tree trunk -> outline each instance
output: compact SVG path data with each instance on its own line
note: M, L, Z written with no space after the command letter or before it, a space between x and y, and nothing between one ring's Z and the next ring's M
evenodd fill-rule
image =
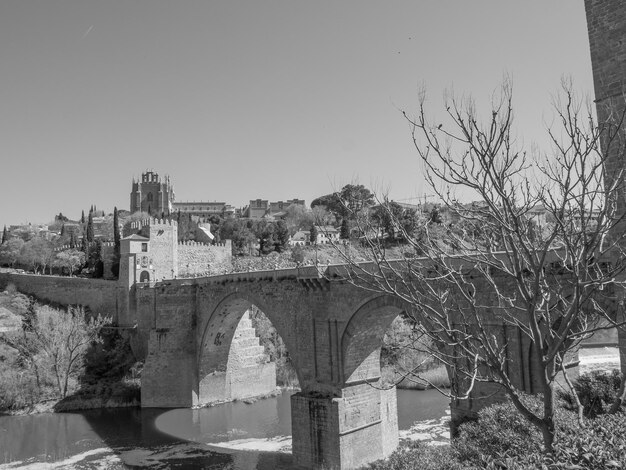
M544 446L544 450L546 454L552 454L553 450L554 438L555 430L553 416L546 416L543 421L541 428Z
M620 389L617 397L611 406L610 413L617 413L620 409L625 402L626 404L626 375L623 375L621 380Z
M58 367L56 364L53 369L54 369L56 379L57 383L58 390L60 395L61 395L61 398L65 398L65 396L63 392L63 388L61 383L61 379L59 373Z
M66 369L65 374L63 390L63 398L65 398L67 394L68 383L69 375L69 370L67 370ZM69 369L69 367L67 368Z
M540 358L540 363L545 364L541 375L540 376L543 395L543 416L541 429L543 437L544 449L545 454L552 454L555 435L554 410L554 393L553 386L556 368L554 359L545 363L539 348L536 348L537 354Z

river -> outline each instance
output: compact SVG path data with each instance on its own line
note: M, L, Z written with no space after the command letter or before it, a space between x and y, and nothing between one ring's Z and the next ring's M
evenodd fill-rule
M292 467L291 442L290 393L284 393L277 397L260 400L251 404L237 402L204 409L150 409L130 408L91 410L82 412L17 416L0 416L0 469L109 469L136 468L167 469L171 468L253 470L288 469ZM418 391L398 390L398 412L401 435L406 437L412 424L417 421L425 422L427 427L445 417L449 400L435 391Z

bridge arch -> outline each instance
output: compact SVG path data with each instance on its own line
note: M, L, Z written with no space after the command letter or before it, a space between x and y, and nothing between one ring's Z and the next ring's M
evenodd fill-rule
M285 343L288 351L294 351L294 346L288 343L289 334L281 328L280 322L274 321L275 313L264 302L246 293L234 292L223 297L214 308L200 313L200 323L197 353L197 387L195 400L198 405L203 405L268 394L276 389L276 377L275 364L269 362L252 326L249 313L253 306L259 308L272 324ZM295 355L290 355L300 381Z
M341 343L343 363L343 378L346 385L365 381L370 382L377 382L380 378L380 353L385 333L393 321L407 309L407 304L392 296L382 295L367 301L359 307L351 317L343 333Z

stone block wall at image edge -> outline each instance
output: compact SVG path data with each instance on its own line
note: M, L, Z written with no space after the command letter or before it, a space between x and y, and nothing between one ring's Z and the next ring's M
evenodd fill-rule
M221 274L230 272L232 265L232 249L230 239L221 243L213 245L203 244L191 241L178 244L178 277L191 277Z

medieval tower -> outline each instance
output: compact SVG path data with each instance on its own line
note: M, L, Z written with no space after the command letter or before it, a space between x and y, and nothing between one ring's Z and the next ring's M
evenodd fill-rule
M170 182L169 175L162 180L156 172L148 171L141 175L141 181L136 181L133 178L132 189L130 195L130 209L131 213L139 211L146 212L153 216L159 217L170 214L175 197L173 187Z
M585 4L593 74L596 109L598 118L598 124L603 131L602 150L607 156L605 175L607 185L616 181L619 186L617 205L617 215L623 217L626 212L626 188L624 184L624 172L626 172L626 102L626 3L622 0L585 0ZM620 347L620 359L622 373L626 373L626 328L618 328L618 339ZM626 229L626 220L622 220L616 227L617 236L622 236ZM618 303L623 303L626 298L626 290L618 290L616 298ZM618 317L619 322L625 319ZM617 182L614 178L620 178Z

